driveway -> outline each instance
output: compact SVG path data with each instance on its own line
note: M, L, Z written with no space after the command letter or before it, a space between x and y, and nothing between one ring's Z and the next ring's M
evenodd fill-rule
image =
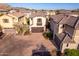
M33 33L30 35L26 35L26 36L11 34L10 33L8 34L2 39L0 39L0 55L9 55L10 57L10 55L14 56L18 56L16 55L20 56L24 55L22 56L26 55L24 56L29 56L33 54L33 50L36 50L40 48L42 44L44 46L46 50L48 50L51 54L52 55L55 55L55 53L52 54L51 52L51 51L55 51L56 49L54 45L48 40L45 39L42 35L42 33Z

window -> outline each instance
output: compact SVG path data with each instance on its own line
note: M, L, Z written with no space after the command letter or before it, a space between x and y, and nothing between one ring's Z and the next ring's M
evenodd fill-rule
M70 45L68 44L65 46L68 47Z
M64 28L64 25L61 25L61 28Z
M14 17L11 19L16 19Z
M9 23L9 20L7 19L3 19L4 24L5 23Z
M37 25L42 25L42 19L40 18L38 19L37 20Z

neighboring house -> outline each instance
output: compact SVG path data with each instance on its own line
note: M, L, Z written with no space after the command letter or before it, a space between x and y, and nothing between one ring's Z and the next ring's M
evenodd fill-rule
M7 14L15 18L15 22L17 22L27 24L27 17L28 19L27 14L19 12L15 12ZM17 20L16 21L16 19L17 19Z
M79 34L78 32L79 32L79 17L75 17L75 16L64 15L64 17L60 16L60 17L58 17L57 15L55 15L55 18L53 16L50 21L51 30L53 34L53 40L55 42L56 46L60 52L61 51L63 54L64 50L68 48L68 49L77 49L78 46L79 46L79 43L78 40L79 40L78 38L79 38L79 35L78 35ZM59 18L57 19L57 18ZM60 17L61 17L61 18ZM57 20L57 21L56 21ZM59 21L59 22L58 21Z
M53 40L55 36L55 34L57 34L61 32L57 30L60 29L57 27L60 27L58 23L66 16L64 14L60 14L58 15L54 15L49 18L50 22L50 26L51 30L53 33Z
M0 18L0 24L2 27L3 28L13 28L13 23L14 25L13 21L14 21L13 17L10 16L6 14L5 15L1 15Z
M15 12L17 13L12 13L4 14L0 16L0 24L4 30L5 28L8 29L13 29L14 28L14 24L20 23L20 24L24 23L22 24L27 24L27 16L19 12Z
M56 11L47 11L47 15L56 15Z
M33 32L41 32L45 31L46 19L45 14L41 12L35 12L37 13L32 13L30 17L30 31Z
M71 10L58 10L58 13L61 14L68 14L72 13Z
M78 48L79 42L79 38L78 40L79 36L78 33L79 35L79 28L78 30L79 26L79 17L69 16L68 19L65 19L60 22L63 24L63 29L62 27L63 31L61 32L64 32L65 36L63 37L62 35L63 38L61 44L61 48L60 48L62 53L63 53L65 49L78 49L79 47ZM65 22L65 20L66 20L66 21Z
M10 6L6 4L0 3L0 14L3 13L1 14L5 14L12 8Z

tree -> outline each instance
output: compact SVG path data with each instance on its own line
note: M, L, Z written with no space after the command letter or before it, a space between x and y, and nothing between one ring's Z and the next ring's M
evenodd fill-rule
M0 27L0 36L4 35L3 34L1 24Z
M18 34L25 35L25 34L29 34L29 28L27 24L14 24L14 27Z
M2 26L0 24L0 33L2 30Z
M64 53L65 51L64 55L67 56L79 56L79 50L73 49L65 49Z

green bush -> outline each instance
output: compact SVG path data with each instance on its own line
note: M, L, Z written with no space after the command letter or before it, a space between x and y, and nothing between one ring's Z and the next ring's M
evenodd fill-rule
M52 33L50 31L48 32L44 32L43 35L45 38L51 38L52 37Z
M79 50L73 49L65 49L64 53L65 51L64 55L67 56L79 56Z

